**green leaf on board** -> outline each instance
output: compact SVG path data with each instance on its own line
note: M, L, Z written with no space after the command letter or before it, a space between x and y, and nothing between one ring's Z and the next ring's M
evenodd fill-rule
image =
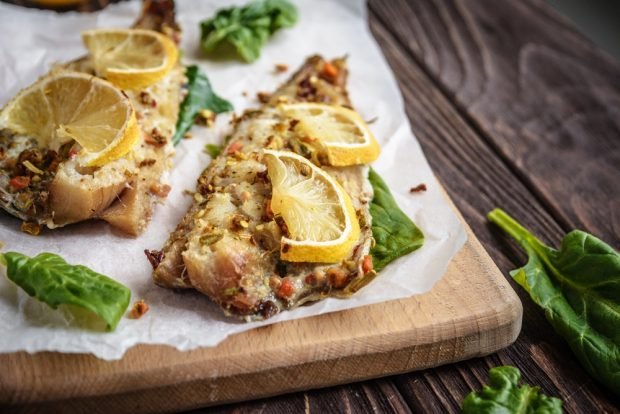
M273 33L282 28L291 27L296 23L298 16L295 6L287 0L255 0L242 7L237 6L218 10L212 18L200 22L201 32L201 43L203 50L207 53L214 53L226 51L232 48L245 62L251 62L259 58L262 47Z
M421 231L413 222L398 206L385 182L374 170L370 168L369 179L374 191L374 196L370 206L370 213L372 217L372 232L376 243L370 252L373 259L374 270L379 271L391 262L421 247L424 242L424 236Z
M70 265L60 256L50 253L42 253L32 258L16 252L8 252L0 255L1 261L7 268L7 277L24 290L31 296L55 309L60 305L71 305L88 310L99 316L107 325L108 330L114 330L129 305L131 293L129 289L123 285L82 265Z

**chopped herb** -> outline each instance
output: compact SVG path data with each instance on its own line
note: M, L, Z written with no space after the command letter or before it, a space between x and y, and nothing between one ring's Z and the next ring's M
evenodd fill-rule
M287 0L255 0L242 7L237 6L218 10L215 16L200 23L201 31L201 43L203 50L207 53L217 53L221 55L232 49L246 62L255 61L260 55L260 50L270 36L280 29L293 26L297 22L298 15L295 6Z
M98 273L84 266L68 264L62 257L51 253L42 253L32 258L16 252L8 252L0 255L0 262L7 266L7 277L23 289L31 296L55 309L60 305L71 305L89 310L105 321L109 330L114 330L129 304L131 293L128 288L108 277Z
M179 115L173 140L174 145L178 144L186 133L192 126L195 122L197 116L205 109L217 114L234 110L231 103L215 94L207 77L204 73L197 65L187 66L186 73L188 80L187 88L189 92L179 107Z
M223 148L223 146L222 145L212 144L206 144L205 147L205 151L209 154L212 159L216 158L221 152Z
M590 234L577 230L569 232L563 239L559 250L548 247L501 209L495 209L488 214L489 219L507 233L523 247L530 258L524 267L509 272L513 279L529 293L534 302L543 309L548 320L558 334L564 338L583 367L596 379L607 386L614 393L620 397L620 254L610 246Z

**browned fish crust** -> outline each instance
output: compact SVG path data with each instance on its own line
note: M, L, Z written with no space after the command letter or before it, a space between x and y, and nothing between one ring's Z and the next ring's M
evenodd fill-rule
M143 90L126 92L135 110L142 133L137 145L129 155L98 168L82 168L71 159L79 150L79 146L71 141L56 151L38 147L36 140L17 136L9 130L0 130L0 207L27 223L29 228L46 226L52 228L93 218L101 218L128 235L136 236L143 231L150 219L155 202L167 195L160 180L164 172L170 168L173 151L171 140L176 122L183 84L185 80L183 67L179 63L165 78ZM146 0L141 14L134 27L154 30L164 33L178 43L180 32L174 17L174 2L170 0ZM94 74L91 58L87 56L57 67L53 71L70 70ZM24 160L29 160L34 168L24 168Z
M339 263L294 263L281 260L279 246L283 223L270 212L271 185L262 158L261 150L266 148L294 151L320 165L322 161L316 157L311 145L305 142L294 132L295 120L283 117L276 109L277 104L287 102L316 102L351 107L345 87L347 71L345 59L327 61L319 56L311 56L290 79L268 98L260 109L247 111L234 121L234 131L224 150L205 170L198 179L195 201L157 255L153 275L155 283L165 288L194 288L206 294L228 313L249 320L269 318L280 311L330 296L348 296L369 281L374 275L368 253L372 239L368 206L373 193L367 181L367 166L354 166L341 168L327 167L323 168L341 183L353 200L363 233L347 259Z

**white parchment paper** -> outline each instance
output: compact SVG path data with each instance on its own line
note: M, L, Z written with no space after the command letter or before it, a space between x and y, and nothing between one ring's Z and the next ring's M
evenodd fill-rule
M216 9L244 1L211 0L197 1L177 1L178 18L183 30L184 62L202 65L218 93L232 102L237 112L256 105L255 92L275 90L311 54L319 53L327 57L349 56L350 78L348 86L353 103L364 119L378 118L370 127L382 145L382 154L374 166L387 182L400 206L422 229L426 238L422 248L387 267L374 282L347 300L330 299L281 314L263 323L241 323L224 317L217 306L196 292L177 293L157 287L150 281L151 268L143 253L144 248L159 249L192 201L182 191L195 189L195 181L210 159L202 150L206 142L219 143L228 130L226 119L220 118L214 129L194 128L194 137L178 146L174 169L168 177L173 189L165 203L157 206L152 222L143 235L134 239L117 234L104 223L96 222L81 223L33 237L20 233L18 220L0 211L0 239L5 245L4 250L34 255L44 251L60 254L70 263L83 264L122 282L132 290L132 302L143 297L150 306L150 311L139 320L123 318L114 333L101 333L83 330L68 322L66 317L31 299L4 277L0 277L0 352L26 351L33 352L48 350L72 353L89 353L106 360L120 359L128 348L140 343L169 345L184 350L216 345L229 335L267 324L407 297L428 291L443 275L450 260L466 240L464 229L443 198L438 184L411 130L403 109L403 100L393 76L368 28L364 0L297 0L300 19L295 27L278 32L264 48L260 59L253 64L208 61L202 58L199 49L199 21L212 15ZM129 27L139 14L140 2L130 2L111 6L95 14L59 14L0 4L0 105L4 104L18 91L49 70L51 63L71 60L86 53L80 39L80 31L97 27ZM425 182L429 191L410 195L409 188ZM274 74L275 63L286 63L290 69L287 74Z

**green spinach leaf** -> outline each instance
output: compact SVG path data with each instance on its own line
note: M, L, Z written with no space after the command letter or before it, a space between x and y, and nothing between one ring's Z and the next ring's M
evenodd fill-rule
M530 386L526 384L519 388L518 384L521 374L517 368L509 366L503 366L489 369L489 386L485 385L480 392L472 392L464 400L462 410L464 414L536 414L549 414L562 413L562 403L560 399L541 394L539 388Z
M210 53L232 46L241 57L247 62L252 62L260 56L260 50L271 35L279 29L293 26L296 22L298 17L296 8L287 0L256 0L242 7L234 7L218 10L215 16L207 20L201 22L201 44L204 51Z
M195 121L196 117L202 109L207 109L217 113L232 111L233 107L231 103L215 94L207 77L198 66L193 65L186 67L186 76L188 80L187 88L188 92L180 106L178 119L175 133L172 139L175 146L182 140L185 133L191 128Z
M373 259L374 270L379 271L391 262L421 247L424 242L424 237L422 232L398 206L385 182L374 170L370 168L369 179L374 191L374 196L370 206L370 213L372 217L372 232L376 243L370 252Z
M620 395L620 254L601 240L585 232L575 230L565 235L559 250L549 248L502 210L496 209L488 214L489 220L496 224L517 241L527 252L529 259L526 265L510 273L514 280L522 286L545 312L546 317L556 331L565 339L579 361L592 376L612 390L616 395Z
M49 253L42 253L32 258L16 252L8 252L0 255L0 260L6 264L8 278L22 288L31 296L55 309L60 305L71 305L87 309L97 315L105 321L109 330L114 330L129 304L131 293L129 289L121 284L84 266L68 264L62 257Z

